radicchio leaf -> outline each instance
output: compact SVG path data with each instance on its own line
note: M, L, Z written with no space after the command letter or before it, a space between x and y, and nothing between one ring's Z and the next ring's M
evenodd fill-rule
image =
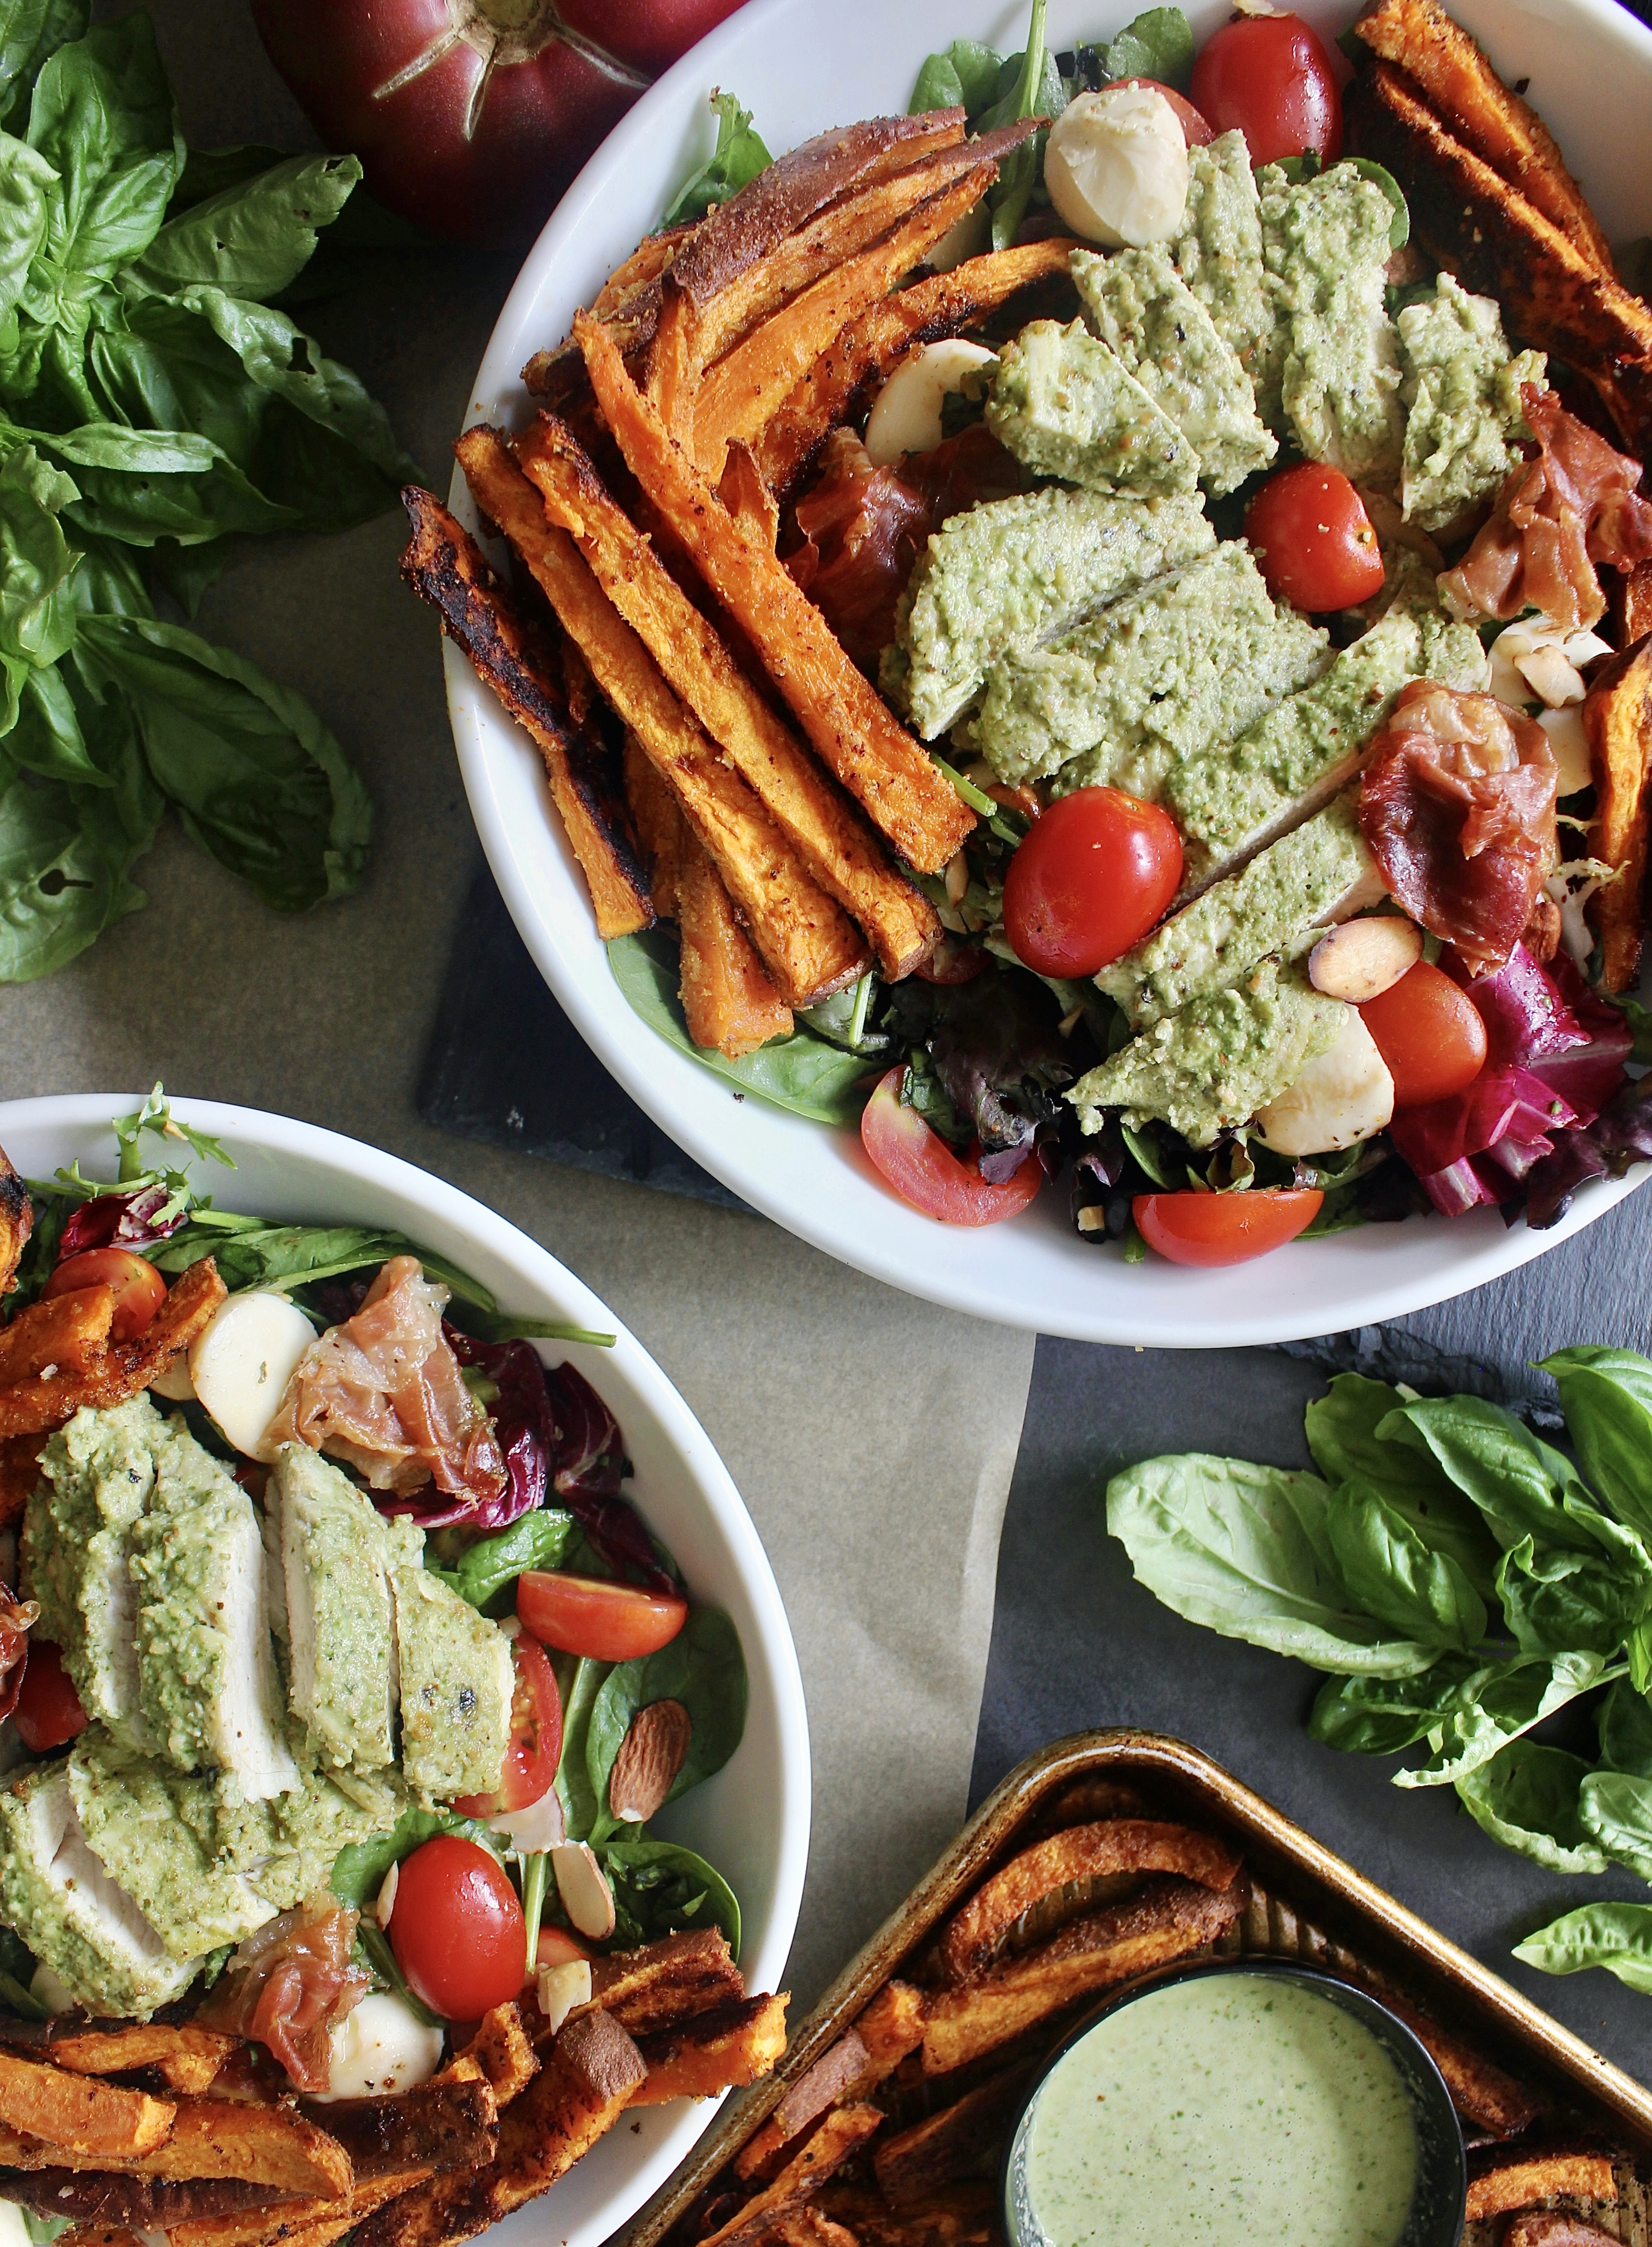
M559 1432L550 1479L557 1500L571 1513L600 1556L621 1574L636 1579L655 1590L674 1591L675 1581L660 1564L640 1515L618 1492L628 1466L619 1425L600 1396L573 1366L565 1363L547 1375Z
M140 1189L93 1195L77 1207L65 1222L59 1246L59 1260L85 1251L112 1246L137 1249L169 1237L186 1222L187 1213L170 1188L160 1182Z
M499 1391L488 1409L506 1469L505 1488L496 1499L485 1499L478 1509L463 1516L467 1525L482 1533L502 1529L544 1504L552 1458L558 1445L558 1431L543 1363L531 1343L521 1339L490 1345L444 1323L445 1335L461 1366L476 1369Z

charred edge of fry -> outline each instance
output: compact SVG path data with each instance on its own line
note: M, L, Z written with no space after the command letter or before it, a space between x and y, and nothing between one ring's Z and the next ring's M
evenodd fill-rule
M974 2086L945 2107L882 2142L873 2158L873 2169L886 2199L895 2209L921 2199L979 2166L983 2151L994 2148L1014 2102L1026 2089L1038 2063L1028 2060Z
M33 1228L32 1203L23 1179L0 1149L0 1297L11 1289L21 1255Z
M1589 842L1590 854L1613 868L1618 876L1591 900L1589 913L1602 946L1602 984L1609 993L1632 990L1639 980L1649 865L1649 825L1652 819L1652 636L1616 656L1594 680L1584 701L1583 718L1590 745L1597 799Z
M784 1994L754 1996L685 2023L680 2029L643 2039L639 2046L649 2070L645 2082L631 2098L634 2107L661 2103L681 2096L705 2097L748 2084L770 2073L785 2052L788 1998Z
M1390 1986L1385 1978L1369 1974L1348 1975L1366 1986L1412 2030L1434 2060L1459 2114L1471 2124L1500 2138L1512 2137L1530 2127L1547 2108L1546 2100L1505 2073Z
M629 1951L612 1954L593 1963L592 2006L608 2013L628 2033L635 2037L672 2028L692 2017L745 1997L743 1983L721 1930L714 1928L674 1934Z
M344 2148L357 2179L369 2179L399 2169L428 2166L440 2172L469 2166L491 2155L499 2115L490 2082L427 2083L404 2093L319 2104L307 2101L304 2111L324 2126Z
M651 898L654 912L663 919L675 919L678 909L678 882L686 830L676 797L654 766L633 733L627 731L623 751L625 786L632 820L649 870Z
M474 2035L459 2055L479 2066L492 2092L496 2107L504 2107L527 2088L540 2064L523 2022L520 2006L514 2002L494 2009L484 2016Z
M188 2219L269 2206L283 2198L261 2184L229 2178L172 2180L128 2175L117 2172L45 2168L32 2170L0 2168L0 2197L41 2214L96 2225L127 2226L138 2230L167 2230Z
M1471 2175L1468 2183L1466 2217L1471 2223L1563 2195L1612 2203L1618 2197L1611 2156L1597 2149L1566 2150L1556 2149L1498 2162Z
M882 2126L885 2119L882 2109L869 2103L832 2109L795 2157L785 2165L772 2182L700 2243L699 2247L730 2247L756 2238L779 2214L809 2198Z
M651 926L652 913L634 838L602 768L602 754L576 727L550 674L550 657L462 527L429 493L410 485L402 495L413 528L400 572L412 589L436 610L445 632L459 645L507 710L531 735L544 762L550 790L586 883L604 940Z

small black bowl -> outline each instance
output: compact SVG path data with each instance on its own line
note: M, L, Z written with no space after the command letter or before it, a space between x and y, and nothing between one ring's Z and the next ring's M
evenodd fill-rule
M1465 2219L1466 2162L1461 2130L1451 2095L1434 2060L1412 2030L1370 1994L1329 1974L1285 1961L1251 1957L1174 1965L1118 1987L1082 2020L1048 2057L1021 2103L1009 2133L1000 2171L1000 2196L1009 2247L1049 2247L1032 2213L1025 2182L1026 2148L1033 2107L1044 2082L1064 2055L1104 2018L1123 2005L1182 1981L1235 1973L1273 1977L1307 1985L1362 2023L1392 2058L1413 2100L1417 2134L1418 2168L1410 2209L1398 2247L1459 2247Z

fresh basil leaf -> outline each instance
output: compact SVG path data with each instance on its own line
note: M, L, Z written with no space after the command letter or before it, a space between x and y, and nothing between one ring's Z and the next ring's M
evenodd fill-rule
M741 1931L740 1906L729 1885L703 1857L673 1842L648 1839L629 1841L616 1839L604 1842L598 1854L615 1895L617 1938L628 1947L654 1940L673 1932L716 1925L720 1929L735 1959L739 1957Z
M342 1848L334 1862L329 1885L339 1900L365 1912L376 1898L393 1864L399 1863L423 1842L440 1834L453 1834L474 1841L496 1855L503 1854L501 1839L482 1821L463 1818L451 1812L409 1806L402 1812L392 1831Z
M1316 1465L1331 1485L1353 1479L1375 1492L1408 1522L1425 1545L1453 1560L1483 1598L1491 1598L1498 1554L1478 1513L1427 1451L1380 1438L1378 1425L1407 1400L1396 1388L1351 1372L1335 1376L1326 1396L1309 1404L1303 1415L1307 1445Z
M995 50L974 40L955 39L946 50L929 55L920 69L906 113L915 114L962 106L972 120L995 99L1003 60Z
M58 50L42 70L34 90L27 140L58 174L59 183L42 254L43 285L31 309L36 316L84 332L84 296L74 284L113 277L119 267L141 252L158 233L184 159L173 100L147 16L138 9Z
M50 204L58 187L57 175L46 160L22 141L0 132L0 319L12 313L23 294L32 262L43 246L47 234Z
M1580 1813L1580 1789L1589 1781L1589 1766L1580 1758L1561 1750L1521 1739L1457 1782L1457 1793L1478 1824L1493 1839L1553 1871L1567 1874L1602 1874L1607 1868L1607 1855L1593 1838L1594 1822Z
M242 186L288 160L281 149L259 144L238 144L218 149L189 149L168 210L168 222L187 209L210 198Z
M1539 1971L1563 1976L1594 1967L1602 1967L1634 1991L1652 1994L1652 1904L1598 1903L1567 1913L1513 1947L1513 1956Z
M723 1767L737 1749L744 1731L748 1692L746 1666L738 1633L730 1619L716 1608L695 1608L675 1638L654 1655L618 1664L611 1670L594 1700L586 1736L586 1771L598 1810L598 1831L604 1834L617 1828L608 1796L613 1766L631 1722L639 1711L660 1700L676 1700L686 1709L692 1726L687 1755L665 1800L669 1803Z
M1505 1410L1477 1397L1461 1395L1442 1399L1414 1399L1401 1405L1377 1426L1378 1438L1428 1453L1478 1510L1501 1547L1506 1549L1530 1534L1573 1550L1597 1550L1599 1540L1566 1513L1560 1499L1570 1493L1587 1503L1587 1495L1570 1463Z
M267 680L251 663L179 627L138 618L85 618L81 635L133 703L151 771L193 837L277 910L298 911L353 890L360 881L372 827L372 807L365 788L334 737L298 695Z
M1524 1656L1486 1666L1463 1682L1445 1711L1433 1754L1424 1765L1396 1772L1394 1784L1409 1788L1453 1783L1480 1767L1513 1740L1611 1675L1600 1655L1581 1649L1550 1656Z
M1539 1369L1555 1378L1568 1431L1588 1481L1621 1519L1641 1531L1652 1534L1652 1362L1633 1352L1601 1345L1581 1345L1557 1352L1540 1362Z
M18 776L0 795L0 982L24 982L53 972L88 946L108 923L138 899L126 896L85 828L69 790L58 783L36 782Z
M1178 7L1155 7L1138 15L1104 48L1105 63L1113 79L1149 78L1184 92L1191 80L1195 50L1192 32L1185 14Z
M24 444L0 461L0 656L6 659L9 693L0 733L8 732L17 719L23 671L54 666L74 642L77 628L76 604L70 587L77 560L63 532L58 512L76 497L75 484L41 459L31 444Z
M491 1294L459 1267L398 1232L347 1226L274 1226L202 1205L195 1209L185 1227L140 1252L161 1271L181 1272L210 1253L216 1258L220 1273L232 1291L258 1286L306 1284L377 1266L400 1253L416 1257L428 1279L444 1286L462 1301L488 1312L495 1308Z
M6 738L7 754L18 766L42 777L101 788L112 784L88 753L64 671L58 666L27 672L23 675L17 723Z
M563 1740L556 1785L563 1805L569 1839L587 1840L606 1819L606 1805L593 1788L588 1765L587 1738L595 1702L613 1664L581 1656L569 1677L558 1664L558 1683L563 1707Z
M43 450L72 470L77 492L64 509L79 531L141 548L166 536L187 544L212 540L231 531L252 532L299 528L303 518L297 510L272 503L261 493L214 441L187 429L151 430L128 427L119 422L91 420L59 435L42 434L37 441ZM93 366L105 364L101 344L93 344Z
M1107 1490L1107 1526L1126 1547L1137 1580L1184 1619L1338 1674L1404 1677L1428 1669L1438 1649L1385 1632L1382 1624L1355 1611L1336 1563L1327 1519L1328 1486L1313 1475L1199 1454L1151 1459L1114 1477Z
M1352 1677L1328 1680L1317 1695L1307 1727L1311 1737L1340 1750L1381 1755L1396 1754L1441 1731L1444 1716L1464 1682L1482 1669L1469 1656L1453 1654L1442 1656L1423 1671L1403 1677Z
M856 1124L864 1104L868 1062L806 1031L798 1031L733 1061L713 1050L698 1048L688 1037L679 1000L675 946L658 931L609 940L608 961L622 994L638 1014L669 1042L740 1087L791 1111L829 1124Z
M1331 1547L1346 1589L1360 1608L1404 1637L1464 1652L1476 1646L1486 1633L1486 1607L1460 1567L1444 1553L1432 1552L1397 1510L1364 1485L1348 1480L1332 1492L1326 1509Z
M11 120L14 112L23 112L41 68L59 46L85 36L89 15L89 0L0 0L0 120Z
M763 141L752 126L752 113L742 109L734 95L718 91L710 99L718 118L717 139L713 154L684 184L659 222L660 231L703 216L713 208L727 201L741 188L764 171L773 160Z
M1601 1759L1607 1768L1621 1772L1652 1779L1652 1701L1628 1678L1614 1684L1600 1707L1599 1722Z
M1550 1549L1539 1551L1530 1536L1505 1553L1498 1568L1497 1588L1507 1623L1524 1654L1552 1654L1579 1647L1604 1655L1613 1654L1652 1600L1652 1583L1644 1572L1632 1577L1597 1557Z
M509 1592L523 1570L556 1568L561 1564L575 1525L572 1515L554 1507L542 1507L523 1516L508 1529L481 1538L467 1550L453 1568L435 1571L448 1586L470 1604L486 1613L502 1595Z
M135 559L124 544L86 534L77 527L77 542L81 548L79 563L69 587L79 614L154 616L153 603Z
M361 178L362 166L354 156L312 155L282 160L253 177L230 183L167 220L147 249L126 270L124 283L166 294L201 283L243 297L271 297L287 288L308 263L317 246L319 230L336 218Z
M1598 1771L1589 1773L1580 1784L1579 1806L1582 1822L1608 1859L1635 1872L1645 1880L1652 1880L1652 1779L1623 1772Z

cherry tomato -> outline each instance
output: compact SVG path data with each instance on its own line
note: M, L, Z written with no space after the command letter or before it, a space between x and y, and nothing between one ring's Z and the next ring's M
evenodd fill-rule
M579 167L651 80L732 11L738 0L253 0L253 17L270 58L317 130L323 146L355 151L374 195L404 215L445 236L481 242L501 229L541 224Z
M63 1664L60 1648L51 1641L31 1637L28 1645L26 1664L13 1719L20 1739L31 1753L41 1754L65 1745L85 1729L89 1720Z
M579 1961L587 1961L593 1956L590 1950L565 1929L553 1925L542 1925L537 1938L536 1959L538 1966L555 1966Z
M1253 166L1312 152L1328 164L1340 155L1342 145L1341 106L1330 58L1320 38L1299 16L1285 15L1236 18L1212 36L1195 60L1191 90L1192 101L1217 134L1236 127L1244 133Z
M1057 800L1034 823L1012 857L1004 884L1003 912L1006 932L1019 960L1043 975L1075 978L1089 975L1119 957L1154 926L1171 902L1182 878L1183 854L1180 836L1168 813L1111 788L1084 788Z
M633 1585L557 1572L526 1571L516 1581L516 1614L524 1629L543 1643L570 1653L610 1662L621 1662L655 1653L676 1637L686 1619L687 1603L681 1596L645 1590Z
M454 1807L467 1817L485 1817L522 1809L542 1800L553 1786L561 1753L563 1712L555 1673L543 1645L524 1629L514 1640L515 1684L509 1738L498 1793L459 1798Z
M1209 123L1191 102L1171 87L1151 79L1138 78L1123 81L1127 86L1156 92L1162 95L1172 108L1183 127L1185 143L1190 147L1207 145L1215 136Z
M387 1933L398 1964L413 1993L447 2021L472 2020L515 1998L522 1985L526 1936L522 1904L502 1866L488 1849L457 1835L439 1834L413 1851L401 1864Z
M130 1340L147 1328L168 1292L166 1279L150 1262L129 1251L113 1248L81 1251L58 1264L47 1281L42 1294L53 1297L100 1285L109 1285L116 1296L111 1336L115 1342Z
M1382 588L1385 570L1376 536L1360 495L1345 475L1335 468L1309 461L1270 477L1258 490L1246 509L1245 529L1271 593L1310 613L1346 609L1370 598Z
M1438 967L1419 960L1393 987L1360 1006L1360 1012L1394 1080L1396 1110L1444 1099L1464 1090L1478 1075L1487 1058L1485 1024L1468 995Z
M981 1226L1016 1215L1034 1199L1044 1176L1036 1158L1027 1159L1010 1180L996 1185L983 1179L975 1166L964 1161L898 1096L904 1070L899 1066L884 1075L862 1113L862 1144L874 1166L901 1199L929 1218L958 1226Z
M1148 1246L1167 1260L1187 1267L1214 1267L1237 1264L1271 1252L1298 1236L1316 1217L1324 1199L1322 1190L1246 1191L1227 1193L1179 1192L1137 1196L1131 1204L1137 1228Z

